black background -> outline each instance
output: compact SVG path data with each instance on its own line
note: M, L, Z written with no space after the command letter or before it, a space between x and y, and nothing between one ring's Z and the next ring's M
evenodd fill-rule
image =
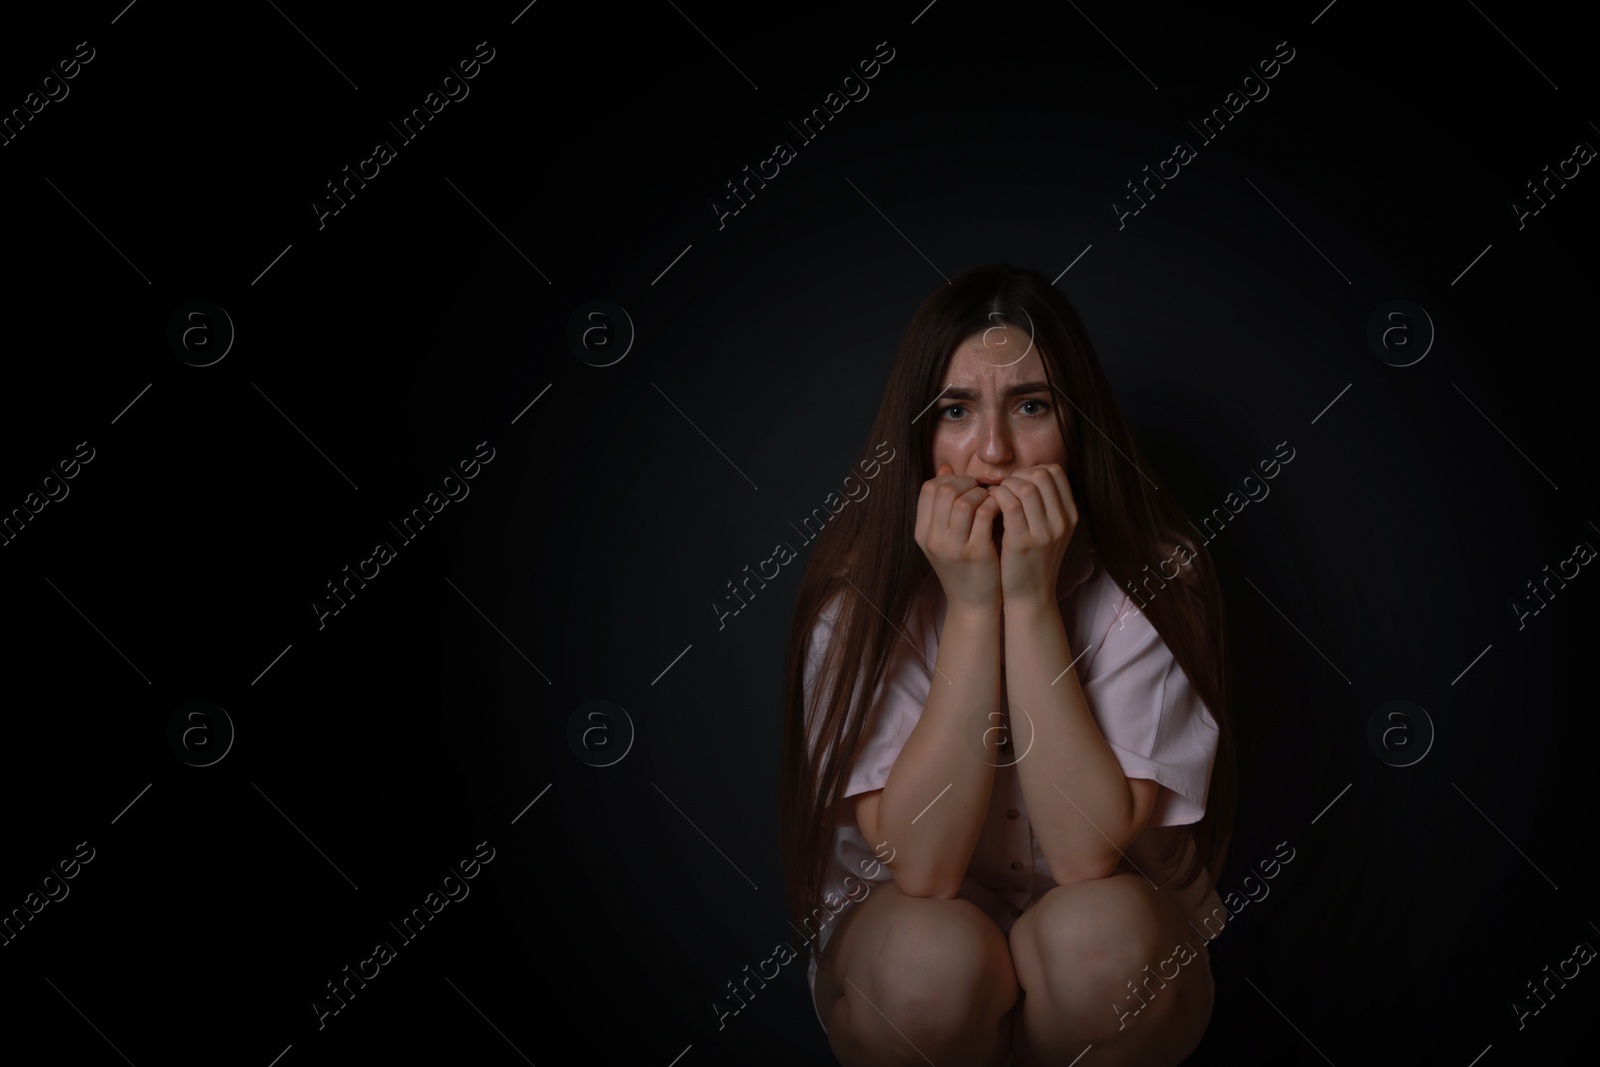
M832 1063L797 960L719 1031L711 1000L789 935L777 851L776 782L785 643L802 556L720 631L712 604L842 480L864 442L901 329L941 277L995 259L1056 274L1084 318L1143 448L1193 516L1211 510L1285 440L1296 458L1213 542L1228 602L1241 762L1240 818L1221 888L1231 891L1284 840L1296 857L1213 946L1218 1002L1196 1064L1360 1063L1386 1048L1444 1063L1537 1062L1576 1042L1600 982L1583 972L1519 1029L1512 998L1599 932L1586 811L1594 702L1582 680L1600 583L1586 569L1520 629L1511 601L1600 530L1590 478L1594 191L1587 166L1519 229L1512 199L1596 130L1589 45L1569 15L1506 5L1081 6L815 6L405 5L357 10L112 1L5 26L0 105L10 110L85 39L96 56L0 153L7 263L1 506L8 514L80 440L95 458L0 551L6 634L5 913L82 840L96 857L0 951L8 1041L77 1063L567 1062L580 1055L647 1064ZM308 1003L484 840L496 851L470 888L321 1028ZM495 450L470 489L322 626L310 603L483 440ZM425 130L321 228L309 204L483 40L495 56ZM173 310L196 298L224 306L238 334L220 363L188 366L165 340ZM221 762L187 767L166 741L173 710L196 698L224 707L238 734ZM620 363L587 366L566 342L573 309L598 298L623 306L637 334ZM1389 767L1366 740L1373 712L1395 698L1425 707L1437 737L1418 764ZM1425 307L1436 338L1420 363L1391 367L1365 340L1374 310L1397 298ZM567 740L572 715L597 698L625 708L637 735L614 767L589 767ZM1295 57L1210 145L1189 129L1285 40ZM885 40L895 57L811 144L789 129ZM710 199L782 139L798 156L720 229ZM1181 139L1199 154L1122 229L1110 205Z

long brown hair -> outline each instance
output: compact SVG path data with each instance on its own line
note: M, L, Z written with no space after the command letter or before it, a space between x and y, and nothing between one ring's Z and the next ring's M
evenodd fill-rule
M1177 882L1187 887L1205 865L1214 884L1224 861L1234 813L1235 779L1224 614L1215 569L1202 541L1189 535L1188 517L1142 456L1117 406L1085 328L1064 295L1036 271L992 263L971 269L935 290L915 313L900 343L876 417L861 452L862 470L873 444L887 441L895 450L871 493L822 527L803 573L791 626L786 684L780 806L782 856L795 928L816 913L832 849L835 814L867 717L917 588L933 571L913 537L918 494L931 476L931 443L935 418L926 416L951 353L968 336L1003 323L1026 330L1036 342L1049 382L1070 404L1052 404L1071 458L1067 476L1101 564L1127 590L1142 578L1146 613L1218 725L1220 735L1204 818L1192 827L1195 854ZM804 676L808 639L823 608L841 592L843 599L818 677L815 751L807 742ZM1152 593L1148 581L1177 550L1189 561Z

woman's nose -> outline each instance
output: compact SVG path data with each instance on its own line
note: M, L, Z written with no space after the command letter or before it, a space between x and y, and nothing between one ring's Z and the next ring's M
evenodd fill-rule
M984 459L993 463L1001 463L1011 458L1011 445L1008 431L1002 419L989 425L983 433L980 442L980 448Z

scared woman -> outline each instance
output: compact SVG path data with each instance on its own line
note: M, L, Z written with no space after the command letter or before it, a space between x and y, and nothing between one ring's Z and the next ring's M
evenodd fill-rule
M848 1067L919 1063L1063 1067L1091 1048L1083 1065L1177 1065L1201 1042L1215 996L1206 944L1226 918L1214 888L1233 818L1233 765L1221 596L1209 556L1134 444L1083 325L1065 298L1038 272L988 264L944 284L917 310L900 344L868 442L890 441L904 461L885 466L878 491L822 530L802 578L790 640L782 765L782 846L796 932L813 947L810 971L815 1008L837 1058Z

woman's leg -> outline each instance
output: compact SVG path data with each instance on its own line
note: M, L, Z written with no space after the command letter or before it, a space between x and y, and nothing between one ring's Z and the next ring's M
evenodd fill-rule
M1092 1045L1082 1067L1173 1067L1189 1055L1199 1043L1209 1022L1214 994L1207 944L1187 923L1172 899L1137 874L1117 873L1105 878L1059 886L1047 893L1015 923L1008 942L1024 998L1013 1019L1012 1049L1017 1067L1063 1067Z
M1000 1067L1010 1054L1010 1013L1019 991L1005 938L995 923L970 901L909 897L892 882L884 882L842 917L829 942L831 959L817 971L816 996L834 1053L845 1067L935 1064L939 1067Z

